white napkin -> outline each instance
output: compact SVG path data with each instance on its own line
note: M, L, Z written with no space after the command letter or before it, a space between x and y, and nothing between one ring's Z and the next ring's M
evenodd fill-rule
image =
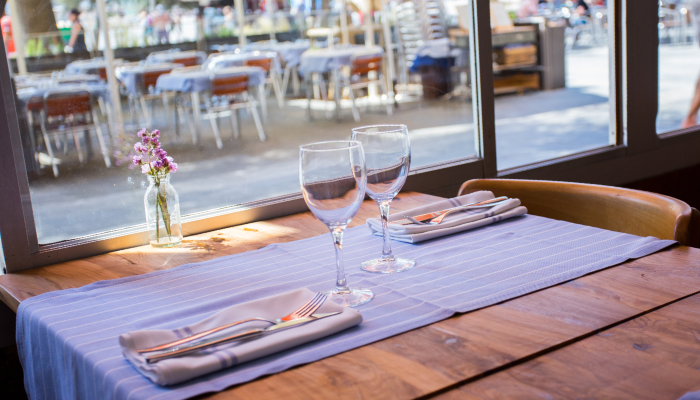
M155 330L135 331L120 335L119 340L123 354L138 371L158 385L171 385L278 352L345 330L362 322L362 316L358 311L340 305L330 300L326 300L316 313L342 312L332 316L297 327L249 341L225 344L180 357L163 360L150 364L135 350L151 347L189 335L239 320L252 317L260 317L273 320L289 314L314 297L315 293L305 288L294 291L229 307L195 324L175 330ZM258 322L250 322L223 332L227 334L251 329L269 327L270 323Z
M389 237L394 240L410 243L415 243L455 233L477 228L509 218L523 215L527 213L527 209L522 206L519 199L511 199L496 207L474 209L460 212L454 212L446 216L440 225L422 225L414 224L404 225L392 224L393 221L401 220L406 216L414 216L447 209L458 206L487 200L495 198L492 192L486 191L480 191L466 195L444 200L424 206L391 215L388 219ZM382 232L381 222L380 218L369 218L366 223L373 234L381 236Z

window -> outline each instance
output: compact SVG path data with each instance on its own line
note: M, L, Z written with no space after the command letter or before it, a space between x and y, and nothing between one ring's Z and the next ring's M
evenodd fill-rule
M697 2L663 1L659 3L659 110L657 118L657 133L664 133L695 125L697 120L697 108L700 104L693 105L694 96L699 96L696 101L700 101L700 93L697 89L697 82L700 75L700 49L698 49L700 11Z
M31 19L20 18L28 2L9 0L2 26L10 63L0 62L0 84L3 94L0 142L0 229L5 260L10 272L146 243L143 209L144 180L136 171L116 165L113 152L136 141L133 134L149 120L153 128L161 128L164 146L181 166L172 181L180 195L185 235L303 211L305 207L298 194L297 161L299 143L348 137L352 126L397 122L409 124L413 150L412 170L405 189L452 197L461 183L469 179L498 177L567 180L617 185L698 163L694 150L700 143L700 129L692 128L666 136L655 133L676 130L689 107L698 68L679 71L680 60L693 60L695 45L666 43L675 34L658 26L660 6L651 2L585 0L582 14L576 14L578 1L549 1L536 5L529 16L519 16L520 7L530 1L444 0L428 14L439 18L428 32L415 19L423 2L395 2L363 19L369 10L337 7L307 10L287 6L246 14L241 7L259 7L257 2L235 1L232 9L190 7L188 2L178 2L179 10L150 8L146 1L120 4L97 2L78 16L79 28L67 16L69 1L34 0L46 13ZM181 89L159 85L157 76L144 85L143 70L165 64L179 69L216 51L226 52L235 63L239 47L266 55L271 37L281 43L307 36L311 47L323 48L330 33L335 42L363 45L359 77L353 77L351 63L336 74L310 69L299 79L292 69L284 81L285 66L295 65L294 56L281 57L279 71L259 60L247 66L261 68L263 84L277 70L281 84L252 85L236 104L255 103L262 124L256 124L253 111L237 111L240 138L234 138L233 111L214 108L231 104L209 90L186 90L195 80L174 79ZM87 133L65 128L70 117L52 114L49 139L45 141L41 126L45 90L59 84L71 84L66 65L81 60L74 69L98 76L97 89L90 91L90 106L108 144L109 168L93 125ZM364 37L382 47L380 60L364 44ZM360 121L356 123L348 84L352 85ZM311 65L317 68L326 58L320 49ZM110 62L108 47L113 49L114 63L104 74L101 67ZM36 109L27 108L36 92L42 93ZM384 95L381 77L395 96ZM655 105L659 104L658 127L653 124ZM94 29L109 23L108 36ZM658 55L648 47L659 37ZM202 68L196 66L174 72L187 74ZM690 18L684 41L691 41ZM138 17L144 7L153 17ZM659 62L660 73L649 67ZM391 36L394 50L385 45ZM199 72L206 82L212 75ZM74 52L65 52L70 41Z
M294 199L298 190L298 147L304 143L348 138L354 126L401 122L409 126L413 148L412 166L414 170L477 156L469 84L469 38L462 32L458 44L451 48L446 28L459 26L456 9L435 8L431 14L441 29L427 29L422 11L411 2L393 3L380 10L342 9L339 2L326 9L299 10L299 4L277 4L278 9L264 9L263 2L236 2L235 6L196 7L196 3L83 3L75 10L67 0L39 0L44 14L29 19L27 3L11 0L6 11L6 50L12 70L12 93L15 99L37 247L53 248L75 240L92 241L144 229L143 197L149 181L131 165L130 155L139 128L159 129L162 146L180 167L171 182L179 194L181 211L186 222ZM231 94L215 77L244 74L247 89ZM86 95L85 111L71 112L49 105L54 98L62 102L79 101ZM335 44L333 50L327 50L328 33Z
M496 28L493 35L496 137L499 170L520 166L597 148L610 144L609 133L610 127L609 82L608 9L604 2L545 2L518 1L492 3L492 25ZM515 16L513 25L507 13Z

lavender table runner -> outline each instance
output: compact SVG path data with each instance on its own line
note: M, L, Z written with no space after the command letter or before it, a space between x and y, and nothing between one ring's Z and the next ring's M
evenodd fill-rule
M631 259L645 256L671 245L673 241L639 237L530 215L525 215L477 229L416 244L394 243L394 253L417 260L417 267L404 273L384 275L367 273L359 269L360 262L381 252L381 239L362 226L346 231L345 245L348 279L352 285L371 288L376 296L371 302L358 308L365 320L361 325L327 338L171 387L159 387L137 372L122 356L116 337L124 332L145 329L173 329L199 321L228 306L304 287L317 291L330 288L335 282L334 254L329 235L278 245L271 245L259 250L144 275L99 282L80 288L46 293L21 302L17 316L17 343L25 374L25 387L31 398L132 399L181 399L221 389L301 364L314 361L444 319L458 312L467 312L566 281Z

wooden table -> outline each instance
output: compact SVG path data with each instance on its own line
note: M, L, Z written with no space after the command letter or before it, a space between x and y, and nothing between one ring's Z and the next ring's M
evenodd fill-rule
M667 250L483 309L460 315L369 345L204 397L215 399L340 398L595 398L674 399L689 391L700 390L700 250L676 245ZM145 246L45 267L0 277L0 293L4 302L16 311L19 301L48 291L77 287L96 281L144 273L259 248L272 243L288 242L328 232L309 212L240 226L186 238L182 247L162 250ZM436 197L415 193L404 193L392 204L394 210L405 210L433 201ZM376 205L366 201L351 225L356 226L377 213Z

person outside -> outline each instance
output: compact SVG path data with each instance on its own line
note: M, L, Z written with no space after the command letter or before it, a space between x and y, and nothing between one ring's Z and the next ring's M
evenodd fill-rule
M79 53L88 51L86 46L84 30L79 20L80 13L77 9L73 9L69 11L68 18L72 22L71 31L71 35L67 46L65 50L70 53Z
M697 115L700 108L700 77L696 84L695 90L688 114L684 120L682 121L681 128L688 128L697 125ZM695 29L696 39L700 44L700 0L694 0L688 5L691 13L691 18Z
M169 44L169 38L168 27L171 21L170 16L162 4L158 4L155 8L155 14L152 20L153 27L156 32L157 43L162 44Z

